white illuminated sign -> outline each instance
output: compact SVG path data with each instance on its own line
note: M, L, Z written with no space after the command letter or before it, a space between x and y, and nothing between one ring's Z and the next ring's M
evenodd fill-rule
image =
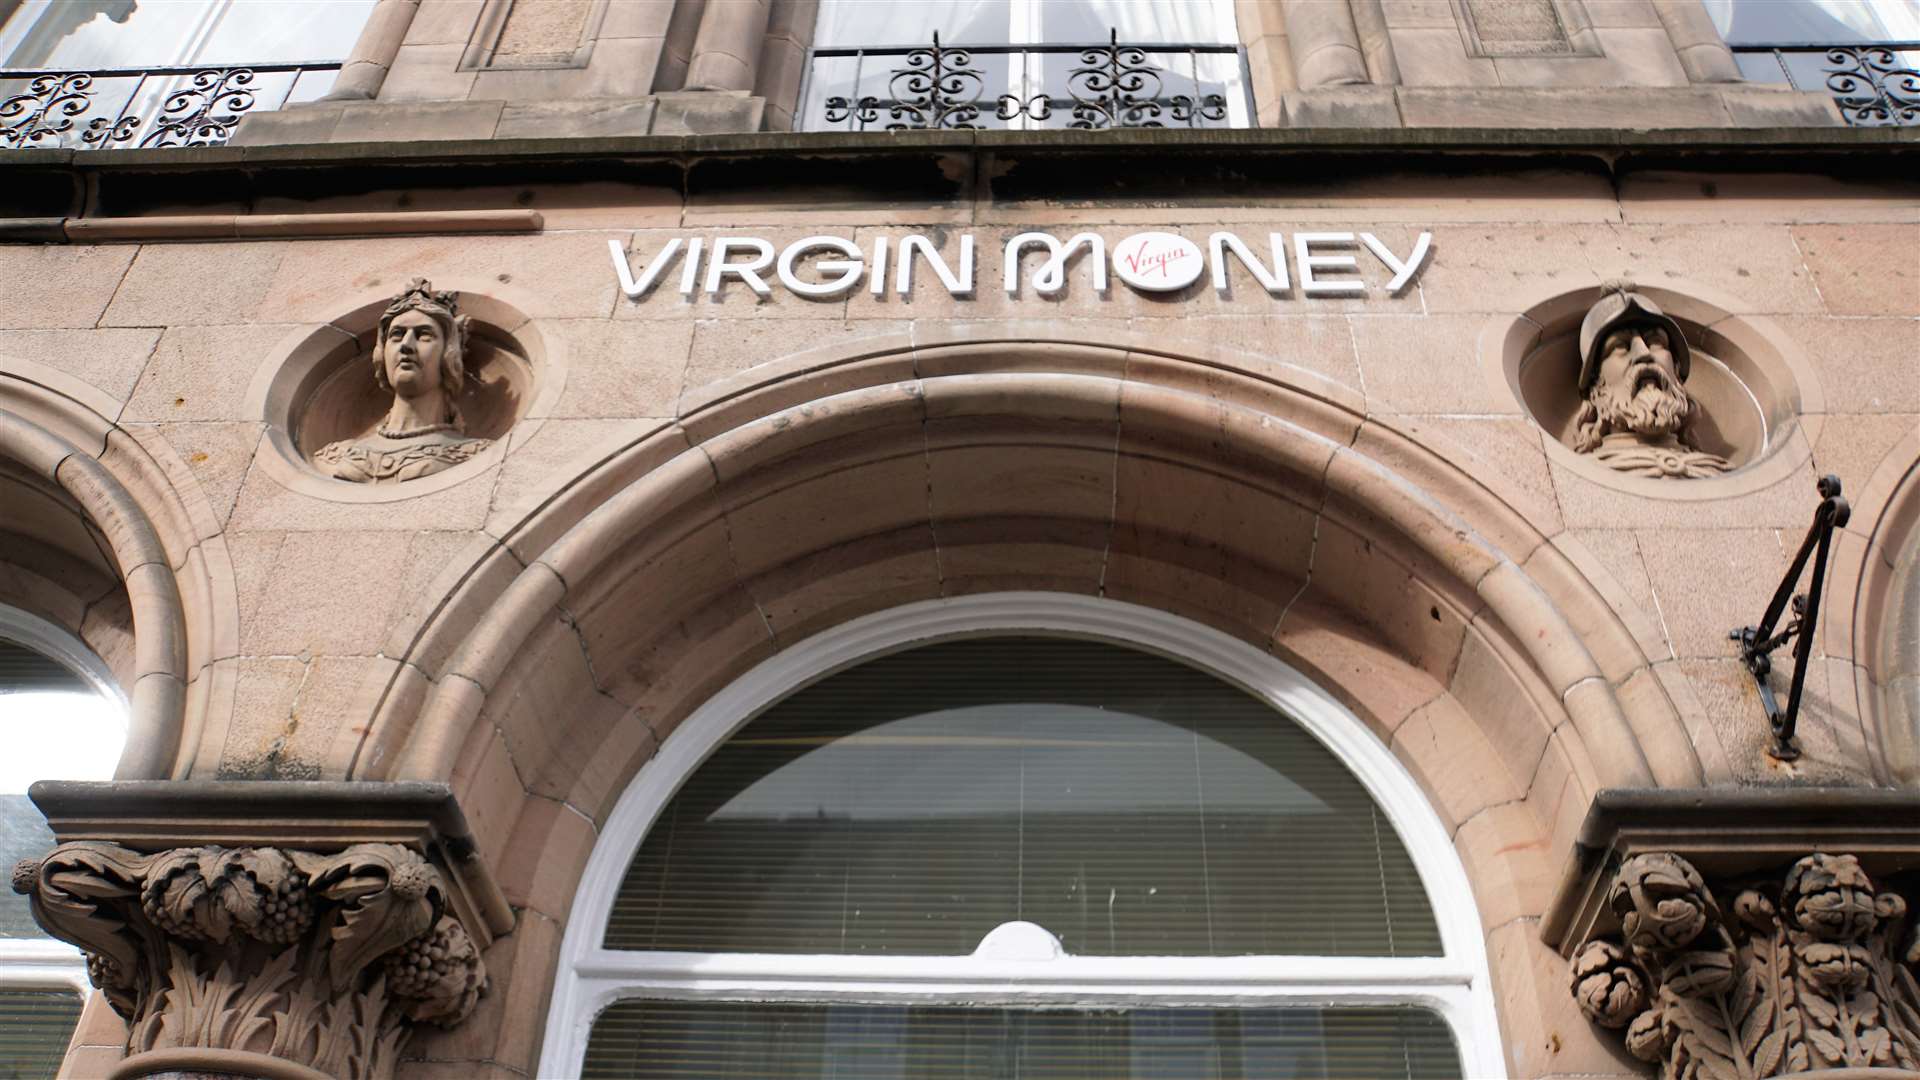
M1417 276L1431 253L1431 233L1422 231L1403 257L1370 232L1268 233L1261 248L1230 232L1212 232L1203 245L1173 232L1147 231L1125 236L1109 249L1102 237L1087 231L1062 239L1045 232L1024 232L1009 238L1001 252L1002 278L1008 294L1017 299L1024 290L1047 297L1065 290L1070 272L1081 274L1097 294L1107 292L1109 271L1129 288L1146 293L1178 292L1209 276L1212 288L1226 292L1235 273L1277 298L1292 294L1295 280L1303 297L1358 297L1376 289L1397 297ZM865 285L873 296L912 294L916 276L956 297L974 296L977 266L975 236L963 234L951 259L930 237L912 233L893 243L883 235L864 250L851 239L828 235L807 236L780 249L765 239L749 236L672 239L638 267L618 240L608 240L611 257L623 294L636 302L658 286L671 263L679 262L678 290L689 298L697 289L713 296L733 281L764 298L772 294L773 282L799 297L826 300L841 298ZM1384 266L1393 277L1384 287L1370 284L1361 274L1363 256Z

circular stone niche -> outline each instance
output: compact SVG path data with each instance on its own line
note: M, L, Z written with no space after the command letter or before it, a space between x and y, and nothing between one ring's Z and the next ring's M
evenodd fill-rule
M518 307L489 295L455 288L461 314L472 317L465 359L468 375L457 402L467 436L491 440L493 445L473 459L429 476L394 484L368 485L332 478L313 466L313 454L330 443L365 439L374 434L392 402L392 391L381 389L373 377L371 355L380 317L394 299L388 294L363 303L325 326L307 328L286 339L256 377L250 396L265 415L272 443L279 451L275 477L285 484L321 497L350 501L388 501L442 490L486 468L503 453L510 432L546 411L535 406L557 397L561 378L551 345Z
M1578 339L1581 321L1606 290L1596 286L1561 294L1532 307L1491 340L1498 344L1498 380L1531 419L1553 437L1547 451L1557 461L1607 485L1675 495L1702 485L1723 485L1736 476L1771 482L1773 469L1755 470L1789 440L1804 409L1801 387L1806 381L1806 363L1771 325L1737 316L1691 291L1635 283L1635 289L1652 300L1681 326L1691 351L1690 373L1683 386L1698 406L1686 434L1696 448L1723 457L1731 467L1726 476L1686 481L1626 476L1575 450L1576 420L1582 401L1577 385L1580 366Z

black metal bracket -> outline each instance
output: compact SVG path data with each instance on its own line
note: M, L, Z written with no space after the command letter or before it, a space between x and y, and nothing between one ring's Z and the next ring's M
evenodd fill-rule
M1803 543L1774 594L1758 626L1741 627L1730 632L1730 638L1740 643L1741 660L1754 679L1775 740L1769 752L1777 760L1792 761L1801 753L1793 742L1807 665L1819 616L1833 531L1848 524L1851 509L1841 494L1841 480L1830 474L1820 478L1816 487L1822 498ZM1786 707L1783 711L1767 680L1772 667L1770 653L1794 638L1794 669ZM1813 577L1807 593L1794 594L1811 553L1814 557ZM1793 619L1776 635L1774 629L1791 600Z

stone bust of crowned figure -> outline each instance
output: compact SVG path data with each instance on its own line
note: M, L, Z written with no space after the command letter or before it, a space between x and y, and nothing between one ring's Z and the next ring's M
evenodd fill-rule
M372 437L329 443L314 454L315 465L336 478L359 483L396 483L431 475L468 460L490 446L490 440L466 437L456 401L467 380L466 356L471 318L459 313L456 292L433 292L426 279L414 279L382 314L371 355L372 375L379 389L393 393L391 405Z
M1578 387L1584 400L1575 419L1574 449L1623 474L1660 478L1697 478L1721 475L1731 468L1724 458L1695 448L1687 429L1699 406L1684 386L1692 364L1689 348L1679 324L1628 282L1612 282L1585 316L1579 334L1581 365Z

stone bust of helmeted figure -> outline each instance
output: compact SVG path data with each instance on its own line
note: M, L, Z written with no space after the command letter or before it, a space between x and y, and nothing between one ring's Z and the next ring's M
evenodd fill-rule
M1617 471L1631 475L1661 478L1698 478L1721 475L1731 467L1725 459L1694 447L1687 429L1699 406L1684 386L1692 364L1689 348L1679 324L1628 282L1612 282L1583 319L1579 336L1581 359L1579 388L1584 399L1576 418L1574 449Z
M456 292L433 292L426 279L414 279L381 315L371 355L372 375L379 388L393 393L391 405L372 437L329 443L314 454L315 465L335 478L361 483L397 483L434 474L473 458L490 445L490 440L466 437L457 401L468 377L466 358L471 318L459 313Z

